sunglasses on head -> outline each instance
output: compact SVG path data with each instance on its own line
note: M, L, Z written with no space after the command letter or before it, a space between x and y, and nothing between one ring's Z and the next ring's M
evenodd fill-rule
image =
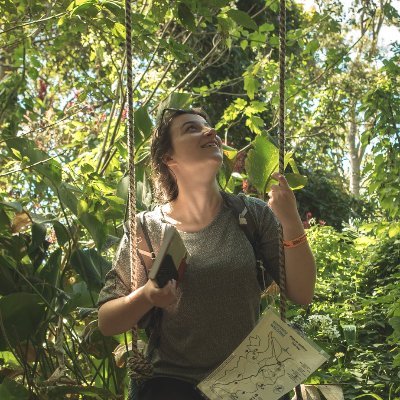
M172 108L168 107L163 109L162 110L158 119L158 126L164 125L168 125L175 116L183 114L194 114L194 111L190 109L186 109Z

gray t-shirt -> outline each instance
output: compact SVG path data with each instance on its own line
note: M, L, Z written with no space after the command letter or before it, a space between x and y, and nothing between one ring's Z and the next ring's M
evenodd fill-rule
M258 320L261 289L257 279L256 262L253 248L240 227L234 212L224 205L210 225L195 233L179 232L189 253L188 265L183 279L179 286L180 300L174 310L163 310L158 346L152 351L151 360L154 366L154 375L179 378L196 384L222 363L250 332ZM278 282L279 276L279 244L278 223L271 209L261 200L254 198L246 198L246 205L256 222L261 238L259 242L261 252L267 272ZM122 239L111 270L106 277L106 283L99 296L99 305L130 293L129 248L129 239L125 234ZM145 214L150 238L156 254L159 248L163 215L160 208ZM139 287L146 283L146 272L143 266L137 271ZM139 323L139 327L144 327L149 319L147 314ZM149 348L153 347L151 342Z

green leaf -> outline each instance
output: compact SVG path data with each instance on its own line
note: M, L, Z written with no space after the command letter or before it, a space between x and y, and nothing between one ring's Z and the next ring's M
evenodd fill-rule
M400 234L400 224L398 223L393 222L389 229L388 234L389 238L392 238Z
M278 47L279 43L279 38L275 35L271 37L269 41L271 46L274 47Z
M195 30L196 26L195 22L195 18L189 7L184 3L179 3L178 8L178 17L181 23L190 30L193 31Z
M259 32L267 32L274 31L275 28L273 24L267 23L265 23L259 26Z
M71 14L72 15L82 15L86 14L92 17L93 17L97 14L99 10L96 5L96 0L77 0L72 3L73 4L73 8Z
M107 229L106 225L95 216L91 213L87 212L83 212L79 218L80 222L83 224L90 234L95 242L97 250L101 250L104 243L106 239Z
M355 345L356 343L357 329L356 325L348 324L350 325L342 325L343 333L347 344L351 345Z
M111 1L104 1L103 0L102 5L106 8L112 13L121 21L123 21L124 20L125 12L124 8L119 3Z
M57 241L60 247L64 246L65 243L68 242L70 237L69 236L67 228L62 224L58 221L54 221L53 223L53 227L56 235Z
M244 78L244 89L246 90L247 94L252 101L254 98L255 93L258 89L259 87L259 83L257 79L252 75L250 74L246 74Z
M285 173L285 176L288 182L288 183L292 190L296 190L301 189L305 186L306 186L308 178L305 176L299 174L293 173Z
M28 249L28 253L32 253L33 252L38 248L42 246L46 236L46 229L45 225L41 224L33 223L32 226L31 230L32 234L32 240L30 245Z
M22 212L23 210L22 204L18 202L12 202L0 201L0 204L2 204L13 209L18 212Z
M45 317L45 307L41 299L38 295L30 293L19 292L3 296L0 300L0 313L7 337L13 346L33 336L38 330L40 321ZM0 350L7 350L8 346L7 341L4 335L4 332L0 331Z
M118 182L117 186L116 195L125 201L127 201L128 197L129 187L129 176L125 176Z
M242 40L240 43L240 48L241 46L242 50L245 50L246 49L248 45L248 41L246 40Z
M140 107L135 111L134 116L135 128L135 132L140 133L143 138L150 136L153 126L152 122L149 116L147 109L147 107Z
M319 47L319 43L318 40L314 39L307 43L307 45L305 51L311 54L316 52L317 51Z
M173 108L184 109L190 104L191 100L191 94L183 92L174 92L169 95L167 99L163 101L159 109L159 110L158 114L162 112L161 111L165 108ZM158 121L159 116L159 114L157 118Z
M105 275L111 267L111 263L104 259L95 249L85 250L78 249L73 252L70 262L71 265L81 277L85 282L90 290L96 290L98 291L103 287Z
M115 36L125 40L126 36L126 32L125 27L124 25L118 22L117 21L114 25L113 29L111 31Z
M357 399L367 397L372 397L373 399L380 400L384 400L383 398L378 395L377 395L373 393L367 393L369 394L364 394L354 397L354 399Z
M226 156L229 160L233 160L236 158L238 151L237 149L231 147L224 144L222 144L222 149L225 157Z
M87 284L83 281L77 283L72 286L72 293L69 293L69 297L68 301L63 304L60 312L64 315L68 315L78 307L93 307L93 303L94 297L88 289Z
M37 271L38 274L44 281L52 286L57 287L58 285L58 279L61 269L61 259L62 251L59 247L51 254L46 264L40 267Z
M399 332L400 334L400 316L397 316L390 318L389 321L390 324L394 330Z
M1 264L0 273L0 295L4 296L5 295L15 292L18 290L16 283L16 277L14 272L13 274L13 270L16 269L16 263L14 259L10 257L10 258L4 256L4 255L0 254L0 266Z
M0 398L3 400L28 400L30 397L30 393L22 384L10 379L6 376L3 381L0 385Z
M87 202L83 199L79 199L78 202L77 213L78 211L78 218L80 218L82 214L87 213L89 209L89 206Z
M13 150L17 150L21 155L22 158L26 160L27 165L32 165L32 167L39 176L48 178L52 185L56 185L61 183L61 165L53 158L52 158L42 150L37 149L34 142L25 138L13 138L6 141L11 153L16 154Z
M252 148L248 153L245 163L245 167L251 184L261 193L263 193L270 178L272 173L277 169L278 163L278 149L275 145L262 135L258 135L252 143Z
M62 183L58 186L57 190L58 194L63 205L67 207L76 215L78 214L78 201L74 193L74 191L77 189L72 186L64 183Z
M254 21L246 12L238 10L229 10L226 14L238 24L246 28L254 30L257 30L258 28L257 24Z

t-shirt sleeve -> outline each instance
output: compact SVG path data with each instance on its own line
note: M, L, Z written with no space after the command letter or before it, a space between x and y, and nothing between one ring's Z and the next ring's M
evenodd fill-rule
M248 205L253 216L256 218L257 230L260 237L258 242L260 255L262 259L265 268L265 272L279 285L280 268L279 263L279 255L280 253L279 248L280 244L279 231L279 227L280 223L271 209L265 202L257 198L248 198ZM267 282L270 277L266 276L265 278Z
M131 283L130 260L130 245L129 236L126 232L122 238L119 245L110 271L106 274L104 287L100 291L97 305L98 307L111 300L126 296L132 292ZM138 287L144 286L147 280L147 275L144 267L140 262L138 263L137 278Z

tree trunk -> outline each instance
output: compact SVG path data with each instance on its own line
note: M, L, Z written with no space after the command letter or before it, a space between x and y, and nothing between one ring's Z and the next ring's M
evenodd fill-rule
M359 150L361 145L358 139L358 130L356 116L356 106L355 102L353 102L350 109L350 124L346 136L347 145L350 158L350 191L354 196L359 196L360 192L360 170L361 160L364 152Z

